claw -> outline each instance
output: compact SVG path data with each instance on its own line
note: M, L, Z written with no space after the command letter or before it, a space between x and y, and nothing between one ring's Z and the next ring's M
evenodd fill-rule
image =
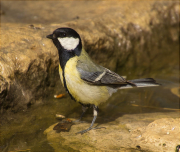
M94 113L94 117L92 122L89 128L85 130L83 130L79 132L75 133L77 134L81 134L81 135L93 129L97 129L104 128L106 127L93 127L94 124L97 117L98 111L98 107L94 105L93 104Z
M77 134L81 134L81 135L93 129L92 127L87 128L89 129L83 130L82 131L75 133Z
M91 130L99 129L104 128L106 129L106 127L92 127L94 128L90 127L88 129L84 130L81 131L76 133L77 134L81 134L81 135Z

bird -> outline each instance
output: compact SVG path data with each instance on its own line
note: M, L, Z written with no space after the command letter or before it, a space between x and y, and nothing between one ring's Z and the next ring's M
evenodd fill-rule
M83 134L93 129L101 128L99 127L93 127L97 117L99 109L100 104L107 101L111 95L119 89L134 88L141 87L160 86L153 78L144 78L140 79L128 80L116 73L104 67L93 62L89 55L85 50L82 45L82 41L79 34L73 29L68 27L62 27L53 31L53 33L46 36L48 38L52 40L58 51L59 59L59 73L62 84L71 98L82 105L82 113L79 120L81 119L89 107L93 107L93 119L90 127L84 130L77 132L77 134Z

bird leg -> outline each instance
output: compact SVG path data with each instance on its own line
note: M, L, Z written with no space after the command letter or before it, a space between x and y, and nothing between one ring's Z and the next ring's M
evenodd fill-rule
M93 128L93 126L97 117L98 111L98 107L94 105L93 104L93 109L94 117L92 122L89 128L85 130L83 130L79 132L75 133L77 134L81 134L81 135L93 129L95 129L106 128L104 127L95 127Z
M82 105L82 113L79 119L78 119L72 122L76 122L74 123L79 122L83 122L81 121L80 121L87 110L88 108L88 106Z

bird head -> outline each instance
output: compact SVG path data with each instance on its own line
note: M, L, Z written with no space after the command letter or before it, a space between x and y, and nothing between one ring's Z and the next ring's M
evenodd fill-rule
M82 47L81 39L78 33L74 30L70 28L60 28L56 29L52 34L46 36L47 38L52 39L52 40L54 44L57 48L59 51L63 51L72 52L76 54L77 53L80 51L81 51Z

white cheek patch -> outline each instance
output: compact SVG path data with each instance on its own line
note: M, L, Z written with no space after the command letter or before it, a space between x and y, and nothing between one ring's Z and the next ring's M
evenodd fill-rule
M63 48L67 50L72 50L76 48L79 43L79 38L67 37L63 38L58 38L59 41Z

